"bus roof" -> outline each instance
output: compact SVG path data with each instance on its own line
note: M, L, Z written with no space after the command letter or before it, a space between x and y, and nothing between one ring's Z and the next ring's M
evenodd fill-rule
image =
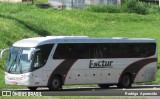
M114 38L116 37L112 38L90 38L86 36L49 36L45 37L39 37L31 38L23 39L14 43L13 46L16 47L34 47L47 44L60 43L146 43L144 42L149 43L155 43L157 42L153 39L143 38L120 38L118 37Z

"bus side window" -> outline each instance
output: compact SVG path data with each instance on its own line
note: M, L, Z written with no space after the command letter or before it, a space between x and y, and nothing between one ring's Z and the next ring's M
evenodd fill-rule
M36 53L34 62L33 66L34 68L38 68L42 67L42 54L40 53Z

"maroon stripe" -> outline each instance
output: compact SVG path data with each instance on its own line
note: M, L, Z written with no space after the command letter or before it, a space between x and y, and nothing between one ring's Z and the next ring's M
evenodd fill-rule
M65 77L64 78L64 82L65 82L67 75L73 65L77 60L78 59L74 60L73 61L70 65L69 67L68 65L68 70L66 71L64 75Z
M62 82L64 85L64 82L68 73L70 69L77 60L78 59L67 59L63 61L62 61L53 71L50 76L48 82L48 86L50 82L51 81L53 76L58 75L60 75L62 78Z
M119 84L121 79L123 75L123 74L128 73L130 73L132 77L132 81L134 82L136 76L141 69L145 66L153 62L157 62L157 58L149 58L145 59L139 60L129 65L125 68L121 74L120 78L119 79Z

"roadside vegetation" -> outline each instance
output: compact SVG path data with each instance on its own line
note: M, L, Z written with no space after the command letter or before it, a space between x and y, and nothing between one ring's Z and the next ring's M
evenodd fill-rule
M134 13L143 15L150 14L160 13L160 7L157 5L153 5L155 4L141 2L137 0L124 0L124 3L121 5L115 6L109 5L105 6L107 5L99 5L101 6L97 5L86 8L87 11L102 13L102 12L105 13Z
M50 8L45 9L41 8L40 9L37 5L33 5L25 3L11 4L13 3L0 3L0 48L1 50L5 48L11 47L13 43L24 38L43 36L52 35L56 36L57 35L64 35L62 36L68 35L72 36L72 35L76 36L83 35L91 37L102 38L122 37L135 38L149 38L157 40L158 44L160 44L160 32L159 28L160 24L160 20L159 7L154 5L153 7L148 5L147 10L148 9L146 14L139 13L135 12L125 12L121 11L121 7L106 6L102 6L102 8L98 8L94 6L83 10L65 10L61 11ZM6 58L0 59L0 89L15 88L22 88L24 87L10 86L6 86L4 83L4 78L5 62ZM148 84L160 84L160 67L159 65L157 80ZM99 10L102 9L111 9L120 9L116 12ZM160 46L157 48L160 49ZM157 55L160 56L160 53ZM140 3L140 5L142 4L144 3Z

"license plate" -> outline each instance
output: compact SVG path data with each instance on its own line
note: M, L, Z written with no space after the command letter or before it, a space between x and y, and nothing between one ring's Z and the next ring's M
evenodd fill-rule
M11 85L17 85L17 82L11 82Z

